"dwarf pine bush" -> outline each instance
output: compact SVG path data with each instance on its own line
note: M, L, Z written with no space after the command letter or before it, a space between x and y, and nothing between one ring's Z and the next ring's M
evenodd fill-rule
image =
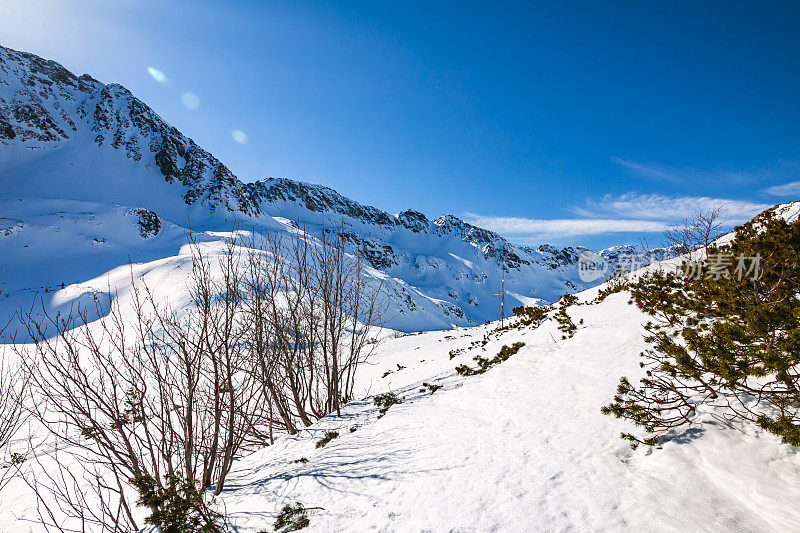
M335 431L329 431L325 433L324 437L317 442L316 448L322 448L326 446L330 441L338 437L339 433Z
M570 316L566 313L567 308L577 303L578 299L575 295L566 294L559 300L559 307L554 317L558 324L558 328L562 333L562 339L572 338L577 328Z
M419 392L423 393L427 391L433 394L438 390L442 388L442 385L432 384L425 382L424 382L419 390Z
M723 408L728 419L752 421L792 446L800 446L800 221L789 223L768 211L736 229L734 238L729 244L708 248L707 260L684 263L682 268L693 275L655 271L644 276L631 287L632 301L654 318L646 327L651 348L642 354L645 375L636 385L623 376L613 401L602 409L603 413L629 420L645 430L645 437L626 433L621 436L633 444L657 444L671 431L689 425L698 407L712 403ZM754 269L752 263L757 260L760 268Z
M379 394L374 397L373 401L376 406L380 407L379 412L378 419L384 416L392 405L394 405L402 403L402 399L392 392L387 393Z
M224 519L222 515L211 508L207 503L193 481L180 479L174 475L166 475L166 483L160 484L150 476L142 475L131 478L130 482L137 490L139 494L137 504L152 509L151 515L145 519L146 523L157 527L164 533L222 533Z
M626 277L614 277L602 288L599 290L598 294L593 303L602 303L606 298L612 294L618 293L630 289L630 283Z
M478 355L472 359L478 363L478 368L472 368L466 365L458 365L455 369L458 374L465 376L479 375L484 373L494 366L506 360L518 352L520 348L524 346L524 342L517 342L510 346L504 345L493 359L487 359Z
M275 532L282 533L286 533L303 529L310 524L307 510L302 503L296 502L294 506L288 504L284 506L276 517L273 527ZM266 533L265 530L259 533Z
M520 306L512 309L512 313L519 318L519 325L522 326L534 325L538 326L546 317L547 313L552 308L548 307L540 307Z

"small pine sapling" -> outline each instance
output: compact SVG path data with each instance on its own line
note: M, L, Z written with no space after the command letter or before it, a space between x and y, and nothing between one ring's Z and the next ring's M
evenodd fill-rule
M577 296L568 294L563 296L559 302L559 308L554 317L558 324L558 328L562 333L562 339L571 338L577 329L577 327L569 316L566 311L568 307L577 303Z
M158 527L162 531L174 533L221 533L225 530L222 525L224 518L221 514L212 509L204 499L202 494L197 488L194 482L181 479L174 475L167 474L166 483L160 484L152 477L148 475L142 475L134 477L129 480L131 484L139 493L138 505L152 509L152 514L145 519L145 523Z
M286 504L276 517L274 524L274 531L278 533L286 533L303 529L307 527L310 523L308 516L308 510L301 502L296 502L294 506ZM259 533L266 533L265 530Z
M430 384L426 382L424 382L419 390L419 392L423 393L427 391L428 391L432 394L433 394L438 390L442 388L442 385Z

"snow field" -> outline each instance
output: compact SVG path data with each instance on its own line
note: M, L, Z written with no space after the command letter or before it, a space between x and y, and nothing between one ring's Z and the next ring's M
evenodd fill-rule
M374 394L391 390L406 399L380 419L369 398L350 404L340 417L330 416L295 436L285 438L241 461L222 499L235 524L244 531L268 526L274 513L284 504L301 500L306 506L325 508L312 512L310 531L587 531L630 530L683 531L783 531L800 529L800 513L795 504L800 496L800 462L794 450L753 427L730 426L712 411L699 413L695 424L658 449L632 451L618 433L632 429L625 423L600 413L600 407L610 401L620 375L637 376L638 354L644 347L642 323L645 317L620 294L610 295L602 304L570 307L569 312L575 322L585 319L573 338L562 340L553 319L536 329L510 330L487 343L485 353L476 347L450 359L448 353L482 338L488 327L410 335L385 341L371 364L359 376L362 390ZM503 344L526 342L517 354L480 376L461 377L452 368L480 354L491 358ZM320 450L314 445L328 430L339 431L339 437ZM423 381L444 386L434 394L418 392ZM593 299L596 289L583 294L583 299ZM293 462L306 456L308 463Z

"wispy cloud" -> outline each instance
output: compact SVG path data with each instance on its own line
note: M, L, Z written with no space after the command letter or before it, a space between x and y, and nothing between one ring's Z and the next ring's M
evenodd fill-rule
M800 174L800 162L780 160L766 168L746 169L733 169L722 167L711 169L702 169L691 167L675 167L657 163L636 161L615 156L611 160L631 174L645 178L680 183L757 183L765 180L790 179Z
M791 196L796 197L800 196L800 181L794 181L781 185L773 186L765 189L762 191L774 196Z
M585 205L572 207L571 211L577 215L588 218L625 217L672 222L676 222L693 214L698 211L707 211L718 207L722 209L723 215L733 223L740 222L751 218L771 206L768 204L722 198L685 196L673 197L657 194L626 193L618 196L606 195L599 199L587 199Z
M477 226L492 230L504 235L534 239L599 235L609 233L637 233L660 232L667 228L667 225L661 222L650 220L609 219L554 219L550 220L481 215L468 212L465 216L467 221Z
M616 156L611 158L613 161L627 170L645 177L675 182L683 181L676 173L669 169L656 165L640 163L635 161L621 158Z

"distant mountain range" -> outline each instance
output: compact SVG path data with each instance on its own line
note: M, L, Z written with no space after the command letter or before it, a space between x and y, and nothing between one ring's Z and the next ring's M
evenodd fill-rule
M284 178L272 178L244 184L220 161L168 123L120 84L104 84L88 75L76 76L56 62L0 46L0 288L9 302L19 303L32 292L85 281L129 261L152 261L177 254L190 222L194 230L212 232L229 231L233 224L284 229L296 224L319 236L324 226L342 226L352 247L361 251L375 271L370 274L384 279L395 308L389 326L405 330L437 329L470 325L499 318L500 279L504 277L507 315L515 305L549 302L603 281L581 282L576 265L583 248L542 245L536 248L514 245L496 233L468 223L449 213L432 220L414 209L392 214L345 197L330 188ZM669 249L646 250L640 246L617 246L598 252L609 262L609 274L630 261L643 265L672 255Z

